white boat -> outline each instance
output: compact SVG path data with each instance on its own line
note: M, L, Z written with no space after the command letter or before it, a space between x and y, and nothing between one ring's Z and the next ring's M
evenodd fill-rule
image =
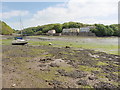
M12 40L12 45L24 45L28 43L28 41L22 38L23 36L22 31L21 29L21 35L22 37L15 37L13 41ZM21 17L20 20L21 27L23 30L23 24L22 26Z
M12 41L12 45L24 45L28 43L28 41L23 39L21 38L23 37L16 37L15 40Z

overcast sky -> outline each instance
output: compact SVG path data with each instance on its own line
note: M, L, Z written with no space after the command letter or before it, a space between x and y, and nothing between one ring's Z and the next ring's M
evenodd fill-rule
M0 19L4 21L14 29L21 29L20 22L20 16L24 27L24 28L47 24L54 23L62 23L71 21L84 23L89 24L94 24L96 23L109 25L110 24L117 24L118 22L118 1L120 0L60 0L52 0L51 2L47 2L50 0L44 0L46 1L41 0L41 2L35 2L35 0L26 0L28 1L26 2L18 2L13 1L15 0L10 0L14 2L8 2L6 1L6 2L2 2L2 11L0 14Z

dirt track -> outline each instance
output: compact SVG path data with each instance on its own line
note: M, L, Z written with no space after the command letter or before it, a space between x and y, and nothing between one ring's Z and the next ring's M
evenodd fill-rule
M72 48L66 47L60 48L49 46L10 46L4 45L3 48L3 57L2 61L3 71L3 88L117 88L119 87L118 82L119 82L118 77L119 79L118 70L118 64L119 64L118 60L120 56L116 55L108 54L101 52L97 52L92 50L84 49L78 49L76 50Z

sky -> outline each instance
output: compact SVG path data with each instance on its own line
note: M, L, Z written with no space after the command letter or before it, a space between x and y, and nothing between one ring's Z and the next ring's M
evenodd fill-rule
M120 0L40 0L42 1L34 0L21 0L17 2L14 0L10 0L8 3L8 0L4 0L3 2L2 0L2 12L0 12L0 20L1 20L5 22L14 29L19 30L21 29L20 22L20 18L22 22L24 28L33 27L40 25L43 25L53 23L61 23L68 22L70 21L83 23L88 24L96 24L94 23L101 24L109 25L112 24L117 24L118 22L118 1Z

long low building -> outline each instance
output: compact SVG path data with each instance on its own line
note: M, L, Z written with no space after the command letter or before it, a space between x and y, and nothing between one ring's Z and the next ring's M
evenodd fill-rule
M80 29L78 28L70 28L68 29L63 29L62 33L63 31L63 33L76 32L80 32Z
M89 30L92 28L96 28L93 26L86 26L88 27L75 28L64 29L63 28L62 35L68 35L81 36L94 36L96 35Z
M92 28L96 28L93 26L86 26L88 27L75 28L73 28L63 29L62 33L69 33L74 32L72 33L78 32L76 33L83 32L90 32L91 27Z
M91 27L92 28L95 28L95 26L88 26L86 27L82 27L80 28L80 32L90 32Z
M82 27L81 29L80 27L80 32L89 32L90 30L90 28L88 27Z

